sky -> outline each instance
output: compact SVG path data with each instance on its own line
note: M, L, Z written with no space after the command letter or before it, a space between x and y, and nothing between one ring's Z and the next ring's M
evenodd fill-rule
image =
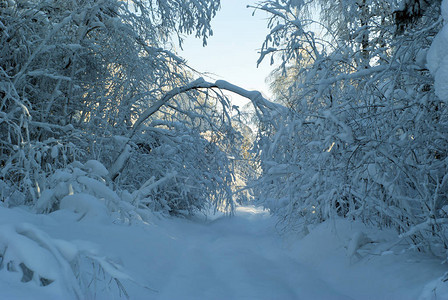
M259 56L258 52L268 32L266 14L258 10L253 17L253 8L247 8L247 4L253 4L257 1L243 0L221 0L221 7L216 16L212 21L212 29L214 33L208 40L207 46L203 47L202 40L192 37L188 37L183 44L183 50L179 50L179 55L186 59L189 65L198 71L212 73L213 80L221 79L225 80L249 90L257 90L261 92L268 98L270 97L269 87L264 80L274 68L269 63L269 59L261 64L258 68L256 63ZM233 104L242 106L249 101L234 94L227 95L232 99Z

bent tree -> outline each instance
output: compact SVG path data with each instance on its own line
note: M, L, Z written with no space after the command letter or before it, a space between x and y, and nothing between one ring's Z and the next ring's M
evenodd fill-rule
M199 78L186 85L175 88L167 93L159 100L141 114L129 131L126 141L118 155L115 161L109 169L112 180L116 179L126 166L133 153L132 149L133 137L141 131L146 131L149 127L144 123L160 110L163 106L168 106L171 99L183 93L195 90L207 90L211 89L226 90L237 94L250 100L254 107L256 115L261 122L267 125L278 127L282 116L286 115L286 110L283 106L273 103L264 98L259 91L249 91L225 81L221 80L214 82L206 82L203 78ZM232 207L233 204L231 192L227 189L228 194L226 198L222 198L218 197L219 186L212 186L209 193L214 193L214 200L222 199L216 203L222 208L226 206ZM229 129L227 134L232 133L232 127L231 118L229 114L229 103L225 97L219 97L222 107L223 113L228 122ZM241 149L236 149L239 151L232 154L239 155ZM232 139L232 136L228 136L227 139ZM216 159L215 156L210 159ZM225 183L229 185L230 181ZM199 175L204 177L204 174Z
M174 46L173 37L181 47L185 34L194 34L205 42L212 33L210 23L219 8L219 1L208 0L192 1L133 1L87 0L71 1L61 0L54 1L7 1L0 8L0 39L3 46L0 52L0 200L8 205L30 204L41 212L58 209L58 201L74 187L55 175L57 170L64 170L75 177L76 161L98 160L108 169L109 175L101 175L107 184L120 193L136 192L151 209L176 214L190 214L205 207L211 198L215 206L233 203L230 187L233 177L232 165L225 151L233 151L233 156L240 155L233 141L242 138L232 125L231 105L218 89L223 88L242 94L252 100L260 117L265 117L272 105L255 93L248 92L224 82L208 83L202 80L192 81L193 74L184 61L171 50Z

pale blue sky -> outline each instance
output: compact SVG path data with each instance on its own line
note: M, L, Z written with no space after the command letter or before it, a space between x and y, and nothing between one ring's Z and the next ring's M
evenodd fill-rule
M179 54L187 60L190 66L199 71L213 73L213 78L226 80L249 90L258 90L269 97L269 89L265 79L273 69L269 64L269 60L263 63L257 68L256 63L259 55L257 53L261 46L268 31L267 27L266 14L258 10L253 17L252 15L253 9L246 8L247 4L253 4L257 1L245 0L221 0L221 9L215 18L212 22L213 36L209 38L207 47L202 47L202 40L191 37L187 38L183 46L183 50ZM235 104L239 105L243 105L242 99L234 95L230 95Z

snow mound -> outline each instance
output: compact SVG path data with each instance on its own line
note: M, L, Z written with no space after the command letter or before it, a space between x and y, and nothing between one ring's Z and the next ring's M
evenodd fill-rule
M78 194L70 195L63 197L60 203L60 209L65 209L81 215L79 220L83 219L100 220L108 220L108 213L107 208L104 202L93 196L83 193Z
M342 219L336 219L319 225L312 229L306 237L299 241L293 240L293 245L291 250L301 263L313 270L320 276L326 280L327 284L342 294L348 295L353 299L418 299L426 284L439 277L446 271L445 266L441 265L439 260L420 253L405 251L405 247L400 245L398 235L392 230L384 229L380 231L376 228L367 226L361 223ZM448 294L439 294L438 299L447 299Z
M419 298L417 299L422 300L429 300L448 299L448 272L441 277L429 283L425 286L423 291Z
M80 240L70 241L52 236L57 235L57 230L62 230L64 238L71 231L86 232L86 228L74 229L76 223L70 218L64 218L65 222L54 219L54 215L34 215L20 209L14 210L0 207L0 281L1 299L112 299L114 294L128 295L121 281L137 283L123 270L120 264L106 256L99 255L98 246L92 242ZM63 202L69 206L78 198L74 196ZM51 236L36 225L44 225L52 232ZM93 230L98 223L83 223ZM84 201L93 200L81 195L78 200ZM24 219L37 224L22 223ZM88 204L81 208L89 207L89 212L93 211ZM115 284L114 288L110 284Z
M351 239L348 245L347 251L348 257L352 257L358 254L358 250L372 241L364 232L360 231L354 234Z
M105 166L98 161L96 160L89 160L83 165L87 168L90 169L90 172L99 176L104 177L108 175L109 173Z

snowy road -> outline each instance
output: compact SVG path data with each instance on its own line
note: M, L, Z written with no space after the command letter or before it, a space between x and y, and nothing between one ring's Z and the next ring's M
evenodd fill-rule
M79 217L68 211L62 211L48 215L37 215L18 210L7 210L0 207L0 224L27 223L48 234L51 238L64 240L89 247L93 252L104 255L121 264L124 269L137 283L127 280L122 280L130 299L342 299L418 299L426 283L442 275L446 269L438 261L419 254L395 254L391 251L384 251L378 255L366 255L361 252L354 257L347 257L347 248L354 234L363 226L344 223L320 226L303 240L291 239L279 235L275 228L275 220L266 212L253 207L239 207L234 218L221 217L211 221L192 221L176 219L155 219L153 223L128 225L112 224L107 220L88 220L76 221ZM66 291L49 286L41 287L28 283L17 282L3 269L0 273L0 297L7 295L7 299L70 299L70 294ZM98 289L95 299L118 299L117 289L113 290ZM371 239L387 239L388 233L362 228ZM116 287L113 281L109 286Z
M219 219L207 225L199 225L188 228L180 239L179 244L185 244L179 250L178 260L173 269L168 283L161 288L158 299L307 299L350 299L341 295L318 277L313 271L291 258L288 252L284 250L280 238L274 231L272 220L267 214L259 210L247 208L239 208L236 217Z

